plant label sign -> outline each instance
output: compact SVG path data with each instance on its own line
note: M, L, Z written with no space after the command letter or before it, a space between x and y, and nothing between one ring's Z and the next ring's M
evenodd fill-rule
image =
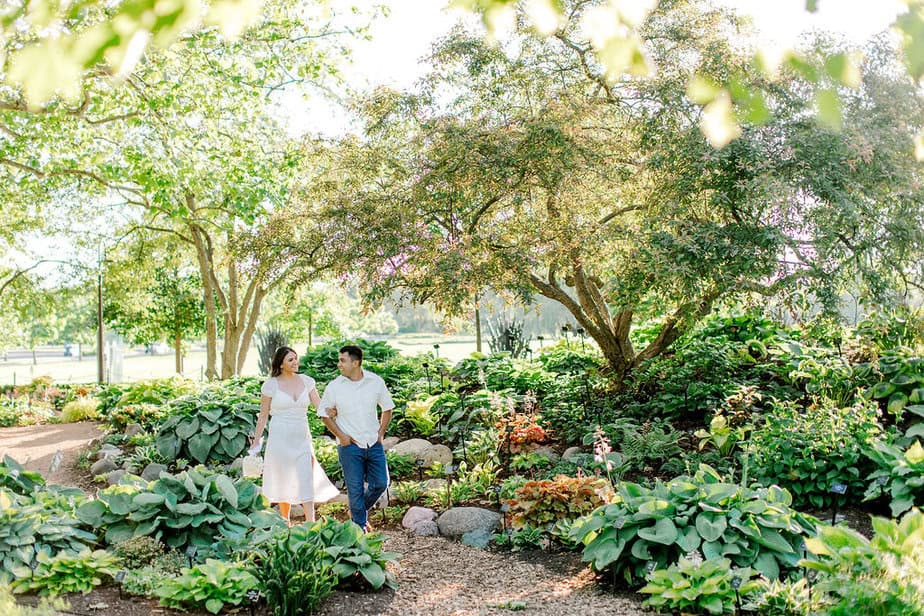
M830 491L833 493L842 495L846 493L847 489L847 485L843 483L833 483L831 486Z

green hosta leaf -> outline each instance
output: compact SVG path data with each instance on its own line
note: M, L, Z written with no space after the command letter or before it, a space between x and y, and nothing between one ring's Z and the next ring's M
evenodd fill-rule
M222 496L232 507L237 508L238 506L238 493L231 479L224 475L217 475L215 478L215 485Z
M375 563L371 563L360 568L359 571L364 578L368 581L373 588L378 589L384 585L386 580L385 572L381 566Z
M90 527L97 528L102 525L103 517L107 510L105 504L97 500L85 503L78 508L76 512L78 518Z
M697 516L695 524L697 531L704 541L717 541L722 535L727 527L727 522L724 516L718 515L714 516L708 513L704 512Z
M924 388L916 388L912 390L909 396L909 402L917 404L920 403L924 403Z
M890 396L887 406L887 411L894 415L900 414L908 400L906 396L903 393L897 392Z
M913 375L904 374L900 374L890 379L891 383L897 386L902 387L913 384L917 382L917 377Z
M660 518L653 527L639 529L638 535L644 539L657 543L668 545L673 544L676 540L678 536L678 531L673 521L669 518Z
M884 398L892 394L896 389L895 385L887 381L883 381L873 386L870 391L870 395L872 398L879 399Z
M175 431L177 436L184 440L188 440L200 430L200 422L196 417L192 417L186 419L178 425Z
M192 436L188 441L187 446L194 459L201 463L205 463L208 459L212 448L217 439L217 434L206 434L201 432Z
M904 454L905 459L912 465L916 465L924 461L924 448L918 440L915 441Z
M924 438L924 422L918 422L910 427L906 432L905 435L906 438Z
M779 579L780 575L779 563L772 553L762 552L757 557L752 566L755 569L761 573L770 580L775 580Z

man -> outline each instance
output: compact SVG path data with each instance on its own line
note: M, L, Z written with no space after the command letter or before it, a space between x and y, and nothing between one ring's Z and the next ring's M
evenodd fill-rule
M340 375L327 385L318 408L318 416L338 440L338 454L347 490L352 520L367 532L369 531L368 512L387 488L389 478L385 454L382 441L392 416L394 404L383 379L362 367L363 352L358 346L348 345L340 348L338 364ZM379 420L377 407L383 410Z

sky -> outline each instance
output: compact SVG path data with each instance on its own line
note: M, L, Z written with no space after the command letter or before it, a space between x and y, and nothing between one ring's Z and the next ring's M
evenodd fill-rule
M445 10L448 0L382 0L390 8L390 15L378 18L371 27L371 40L358 43L354 46L352 63L344 72L351 85L357 87L385 85L401 89L410 87L427 70L422 61L435 40L448 31L460 18L477 21L472 15L456 10ZM806 0L715 0L720 3L754 19L760 45L792 47L802 33L817 29L840 33L858 44L886 29L907 6L899 0L819 0L817 13L809 13L805 8ZM293 93L284 105L292 111L288 127L293 134L312 132L333 136L350 129L348 119L338 107L315 99L306 104Z

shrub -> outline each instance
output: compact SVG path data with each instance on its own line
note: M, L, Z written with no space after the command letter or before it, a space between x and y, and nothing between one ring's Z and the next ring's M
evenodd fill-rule
M342 467L340 466L337 447L335 443L325 439L315 439L313 443L315 455L319 463L331 481L338 481L343 479Z
M574 478L561 475L552 480L530 481L517 488L513 499L508 501L512 526L517 527L525 526L546 527L553 525L559 520L566 519L572 520L587 514L610 501L614 495L613 491L607 480L595 477L584 477Z
M918 416L924 416L924 357L914 356L908 349L894 349L880 356L877 364L871 368L871 373L881 379L870 387L866 393L867 397L879 401L884 411L901 421L904 411L908 410Z
M37 591L41 595L56 595L79 592L87 594L106 579L114 576L118 569L118 558L102 550L91 551L84 547L79 553L62 552L52 557L44 552L38 552L36 559L37 565L28 576L21 577L12 584L15 592Z
M155 591L162 605L181 609L196 608L203 608L216 615L227 605L237 606L243 602L248 591L257 587L257 580L244 565L236 563L228 563L208 558L205 563L183 570L180 576L173 578L165 578L161 586Z
M330 341L322 345L318 345L308 348L299 358L300 372L310 375L325 384L339 375L337 364L339 357L339 349L348 344L354 344L363 349L364 358L363 365L384 378L386 377L374 368L386 361L399 355L399 351L382 340L373 342L360 338L354 340Z
M180 547L188 545L209 546L218 535L243 537L252 527L267 528L275 524L275 518L264 510L266 501L252 482L242 479L234 481L222 474L191 469L175 475L164 475L150 483L140 480L136 483L112 486L99 492L96 500L86 502L77 509L77 515L85 524L104 532L104 539L109 544L118 544L134 537L149 536L162 540L170 547Z
M725 558L696 562L682 557L676 565L672 565L668 568L653 571L647 576L648 583L638 592L650 595L644 604L659 610L666 608L673 612L719 614L731 614L736 612L736 592L732 585L732 579L737 578L742 581L739 591L741 596L759 589L759 581L751 579L756 573L749 568L733 569L729 560Z
M288 336L285 332L278 328L271 326L265 328L257 331L258 368L261 374L266 376L270 375L273 356L278 348L289 345Z
M790 490L796 507L812 506L818 508L830 507L836 499L841 506L850 501L858 501L866 486L866 477L873 468L863 452L880 432L877 407L868 403L857 403L851 407L839 408L824 400L803 409L790 402L776 403L772 412L765 417L765 422L753 431L751 439L753 474L764 485L776 484ZM833 483L844 483L847 487L847 494L840 495L830 492Z
M258 558L251 570L274 616L298 616L312 613L333 591L339 580L331 565L325 558L327 554L323 546L317 543L293 540L290 532L287 536L277 539L270 547L265 555Z
M404 481L391 484L390 489L392 497L398 502L404 504L413 504L417 502L423 494L423 490L420 483L413 481Z
M129 569L121 583L123 590L129 594L147 596L155 596L155 591L162 586L163 582L166 578L174 578L180 575L181 571L187 566L187 560L180 552L170 551L157 557L146 566L136 569Z
M0 614L7 616L55 616L69 609L69 603L58 599L52 600L44 599L35 606L23 605L19 605L7 586L5 585L0 585Z
M113 553L120 559L123 566L129 569L137 569L148 565L159 557L164 554L164 545L159 541L151 537L145 536L139 536L124 541L113 546Z
M386 569L387 562L396 559L398 555L382 551L384 538L378 534L365 534L360 527L353 523L328 519L309 524L305 524L292 528L288 538L294 546L303 543L311 543L323 548L325 553L324 562L330 565L341 581L360 579L376 590L385 585L395 589L396 583L392 575Z
M618 484L614 501L578 521L572 530L571 538L584 543L583 558L599 571L611 569L632 584L644 578L649 561L661 568L677 563L680 557L694 550L700 550L706 560L727 557L738 567L753 567L769 578L778 578L782 569L795 567L798 560L802 537L814 531L815 519L790 509L791 497L788 492L775 486L755 490L726 482L711 468L703 464L694 476L679 476L666 484L658 480L651 489L627 481Z
M864 496L864 500L871 500L888 494L890 498L890 506L893 517L898 517L912 507L924 504L924 448L916 439L913 444L905 451L891 444L878 441L865 453L876 463L878 468L869 477L870 483Z
M177 398L196 393L201 387L194 381L180 377L160 378L130 384L110 385L102 389L97 396L101 402L100 410L104 416L109 414L113 409L122 408L126 406L146 404L162 406Z
M820 527L817 537L806 540L806 547L810 555L803 563L805 567L819 572L812 589L816 593L820 593L825 606L824 613L841 616L860 614L875 616L898 614L905 616L919 616L924 613L924 515L916 508L897 521L873 517L874 536L869 540L849 528L824 526Z
M45 484L45 480L38 472L25 470L25 468L8 455L4 455L3 460L0 464L0 488L6 488L20 495L30 496L36 491L44 488Z
M547 541L546 536L546 531L541 528L537 528L526 525L515 529L509 529L504 533L496 533L493 537L496 546L500 548L507 548L514 552L526 550L538 550L543 549Z
M157 427L171 415L173 408L168 404L159 404L141 403L139 404L129 404L113 408L108 415L108 420L111 427L118 431L123 431L130 423L139 423L144 430L151 430Z
M396 479L402 479L412 476L416 470L416 458L412 455L402 454L392 451L386 451L386 459L390 476Z
M63 423L70 423L88 420L94 420L99 418L99 401L94 398L80 398L66 404L62 410L60 420Z
M203 464L210 460L219 463L230 463L242 454L248 446L247 436L255 429L256 417L259 411L259 397L246 382L232 382L207 387L197 395L179 398L171 403L175 413L160 426L157 437L157 447L163 457L169 460L174 460L180 457L195 460Z
M530 415L523 413L518 413L511 416L506 416L496 423L496 427L503 442L503 447L512 452L518 452L531 449L533 445L537 445L546 442L549 438L549 434L539 423L537 415Z
M11 398L0 395L0 427L8 427L34 425L48 421L54 417L54 409L50 404L39 401L34 401L25 396Z

